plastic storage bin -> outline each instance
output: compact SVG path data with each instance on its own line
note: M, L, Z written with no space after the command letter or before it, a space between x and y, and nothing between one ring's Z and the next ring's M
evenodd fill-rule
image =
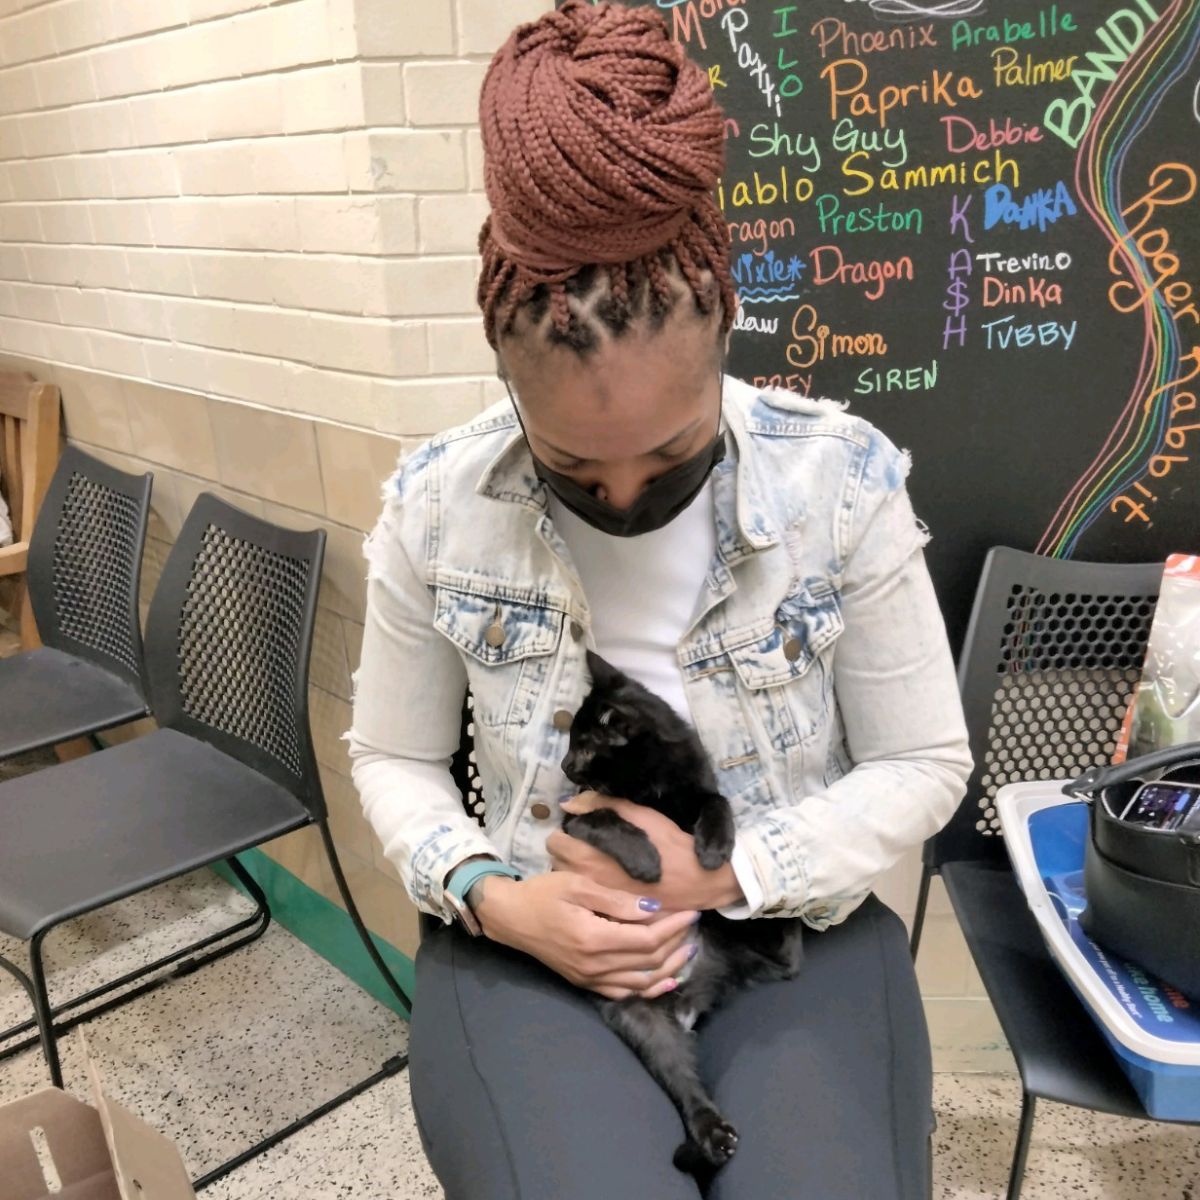
M1008 784L997 791L996 804L1009 855L1018 881L1055 960L1108 1041L1150 1116L1176 1120L1200 1120L1200 1007L1137 966L1105 951L1085 935L1077 920L1086 903L1083 888L1084 847L1088 832L1087 804L1062 795L1062 779ZM1164 922L1163 937L1171 936L1169 921Z

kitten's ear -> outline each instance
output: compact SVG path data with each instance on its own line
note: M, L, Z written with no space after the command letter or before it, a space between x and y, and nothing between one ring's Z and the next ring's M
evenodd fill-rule
M611 690L605 698L605 703L619 718L621 724L628 728L639 729L645 726L650 719L644 700L629 689L618 687Z
M589 648L586 652L586 661L595 686L610 687L618 683L621 677L621 673L594 651Z

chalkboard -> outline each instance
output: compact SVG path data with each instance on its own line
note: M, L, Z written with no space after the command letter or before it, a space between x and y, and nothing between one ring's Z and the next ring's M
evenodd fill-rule
M704 67L727 118L727 165L719 189L742 306L729 369L743 379L841 399L913 454L910 495L933 535L926 553L957 653L987 547L1002 543L1046 555L1103 561L1162 561L1172 551L1200 551L1200 112L1200 0L1088 0L1074 4L1005 0L657 0L673 37Z

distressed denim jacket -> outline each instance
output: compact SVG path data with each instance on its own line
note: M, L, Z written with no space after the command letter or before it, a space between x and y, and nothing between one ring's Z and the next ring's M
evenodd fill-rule
M764 892L762 916L798 916L817 930L846 918L888 866L947 822L963 795L973 765L945 626L923 557L929 533L913 514L905 485L910 458L874 426L835 403L749 385L726 375L722 402L730 447L713 474L717 550L677 652L692 718L735 814L738 834ZM367 540L368 608L349 739L353 776L368 820L418 908L451 920L441 889L449 868L474 853L494 853L527 875L550 869L544 840L560 824L559 800L573 790L561 771L571 716L588 690L589 608L565 545L555 529L513 410L506 399L469 424L438 434L411 455L385 485L383 514ZM473 696L476 759L486 803L484 829L465 811L449 773L466 688Z

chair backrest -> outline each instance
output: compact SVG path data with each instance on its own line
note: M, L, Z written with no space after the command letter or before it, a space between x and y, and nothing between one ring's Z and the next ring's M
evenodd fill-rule
M28 372L0 372L0 474L13 528L14 543L28 542L40 505L54 473L59 451L59 424L60 392L55 385L39 382Z
M997 790L1005 784L1038 778L1073 777L1093 765L1110 762L1128 703L1139 681L1165 563L1113 564L1054 559L1000 546L989 550L978 586L958 669L958 679L975 765L964 800L948 825L924 845L925 864L936 868L949 861L1005 858L1005 852L994 802Z
M160 727L174 729L207 742L265 775L301 800L317 820L325 816L325 803L315 759L308 716L308 670L326 536L323 530L295 532L247 514L208 492L198 496L168 557L150 606L146 632L146 660L151 708Z
M139 586L153 479L150 473L137 476L111 467L70 444L64 450L46 495L30 540L27 573L29 596L43 644L88 660L122 677L144 695L143 650L138 608Z

